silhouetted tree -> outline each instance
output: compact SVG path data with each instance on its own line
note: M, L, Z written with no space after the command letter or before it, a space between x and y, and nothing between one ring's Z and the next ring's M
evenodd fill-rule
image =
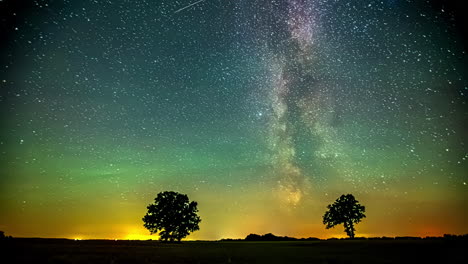
M160 192L155 199L154 203L147 206L148 211L146 215L143 217L144 227L148 229L152 235L159 232L160 239L164 241L179 241L190 233L199 229L200 218L197 214L197 202L193 201L191 203L186 195L171 191Z
M359 204L359 203L352 194L342 195L332 204L327 206L328 210L323 217L323 222L326 226L327 229L331 228L335 226L343 223L344 225L345 231L350 238L354 238L355 232L354 225L360 222L362 218L366 217L364 213L365 211L365 207Z

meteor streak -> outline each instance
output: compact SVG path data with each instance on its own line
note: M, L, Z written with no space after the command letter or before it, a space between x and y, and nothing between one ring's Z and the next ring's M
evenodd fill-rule
M174 14L175 14L184 10L188 8L190 8L190 7L202 2L207 1L205 0L200 0L198 1L197 1L182 8L175 11Z

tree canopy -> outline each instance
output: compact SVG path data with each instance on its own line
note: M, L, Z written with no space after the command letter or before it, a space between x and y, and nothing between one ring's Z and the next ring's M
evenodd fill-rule
M326 226L327 230L328 229L340 224L344 224L345 231L350 238L354 238L355 234L355 229L354 225L360 222L362 218L366 217L364 213L365 211L365 207L359 204L359 203L351 193L346 195L342 195L332 204L327 206L328 210L325 213L323 217L323 222Z
M187 195L171 191L167 191L163 192L159 192L153 203L147 206L148 211L143 218L144 226L146 228L153 234L159 233L160 239L164 241L179 241L191 233L199 229L200 218L197 214L197 202L194 201L190 202Z

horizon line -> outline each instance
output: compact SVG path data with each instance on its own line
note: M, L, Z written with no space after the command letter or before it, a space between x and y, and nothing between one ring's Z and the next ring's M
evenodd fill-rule
M463 234L445 234L437 236L412 236L408 235L394 236L371 236L367 237L363 236L355 237L352 239L348 237L330 237L326 238L310 237L304 237L300 238L287 236L279 236L273 235L277 238L282 238L300 240L306 240L310 239L327 241L325 240L348 240L371 239L397 239L401 238L412 239L410 238L417 239L440 238L463 237L468 237L468 233ZM55 237L36 237L14 236L8 235L10 236L5 236L5 239L11 238L14 239L53 239L60 240L83 241L94 241L98 240L115 241L161 241L157 238L153 239L129 239L123 238L119 239L111 238L77 238ZM193 239L181 240L187 242L216 242L226 240L241 241L260 242L264 242L259 240L246 240L246 237L243 238L231 238L209 239ZM273 240L263 240L266 242L276 242ZM267 233L263 235L271 234L272 233Z

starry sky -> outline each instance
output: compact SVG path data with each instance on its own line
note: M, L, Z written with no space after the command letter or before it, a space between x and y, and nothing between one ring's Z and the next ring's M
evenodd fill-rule
M327 206L342 194L351 193L366 207L366 218L357 227L357 236L426 236L468 233L468 160L467 107L468 81L465 33L459 7L441 1L407 0L175 0L143 0L23 1L1 0L0 101L0 229L8 235L28 237L135 239L157 238L144 229L141 219L158 192L172 190L184 193L200 204L201 228L187 239L241 238L250 233L269 233L299 237L345 237L342 227L326 230L321 220Z

